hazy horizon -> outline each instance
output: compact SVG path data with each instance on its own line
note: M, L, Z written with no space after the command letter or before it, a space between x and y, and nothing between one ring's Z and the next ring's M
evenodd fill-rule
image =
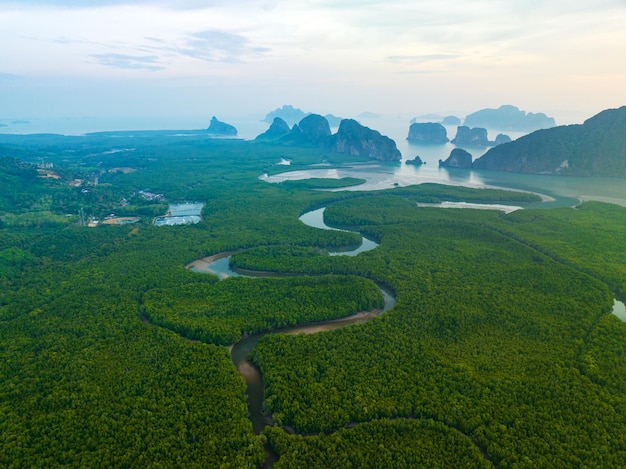
M59 0L0 0L0 37L3 45L0 49L0 122L21 119L148 119L197 122L206 128L212 115L226 121L236 116L259 117L288 103L307 112L352 117L366 111L407 118L430 113L463 117L477 110L511 104L527 112L542 112L556 119L558 125L581 122L601 111L626 104L626 63L617 59L626 47L626 0L615 0L531 3L519 0L509 2L445 0L441 2L314 0L304 4L296 2L239 0L231 2L185 0L174 2L155 0Z

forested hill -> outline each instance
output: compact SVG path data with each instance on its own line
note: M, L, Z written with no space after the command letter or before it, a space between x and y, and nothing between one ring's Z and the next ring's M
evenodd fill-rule
M626 177L626 105L616 109L605 110L579 125L561 126L534 132L509 143L492 148L484 155L473 163L473 168L525 173L578 176Z
M11 157L4 156L0 156L0 181L8 183L15 179L31 179L37 176L35 167L31 164L19 160Z

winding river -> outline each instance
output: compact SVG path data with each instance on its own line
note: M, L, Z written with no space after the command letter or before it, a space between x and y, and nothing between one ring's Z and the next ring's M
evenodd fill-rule
M267 415L263 410L264 392L263 378L260 371L248 358L251 352L261 338L268 334L280 333L287 334L297 334L301 333L310 334L324 331L328 331L354 324L364 323L392 308L396 304L394 295L379 285L381 291L384 297L384 307L379 310L358 313L344 318L295 326L251 335L230 346L231 358L233 363L246 382L249 416L255 434L259 434L268 425L272 424L271 415ZM212 273L223 279L232 276L266 276L273 275L277 276L289 274L270 274L238 271L230 269L230 257L238 251L230 251L199 259L185 266L196 272ZM298 219L309 226L322 229L336 229L325 224L323 218L325 207L304 214ZM362 237L361 245L351 250L329 252L330 255L344 255L353 256L365 251L376 248L378 244L366 238ZM624 309L624 303L616 299L614 304L613 313L622 320L626 320L626 313ZM263 467L271 467L277 460L277 456L270 447L266 445L266 459ZM488 208L501 210L507 213L522 207L494 206L479 206L465 206L461 208Z
M384 305L382 309L366 312L360 312L344 318L312 323L269 331L248 336L242 339L230 347L232 360L237 369L246 381L249 411L249 415L255 433L259 434L265 426L271 423L271 417L266 415L263 411L264 387L260 371L248 358L249 354L257 343L264 335L277 333L292 334L304 333L308 334L332 330L350 325L367 322L374 317L392 308L395 304L395 298L393 294L379 285L384 298ZM230 258L237 251L230 251L197 260L185 266L196 272L216 274L220 279L245 275L240 271L230 269ZM325 224L323 218L325 207L304 214L298 219L309 226L322 229L338 230ZM332 255L341 255L354 256L362 252L374 249L379 245L372 240L362 237L362 242L357 248L350 250L328 252ZM246 271L245 276L255 276ZM265 276L264 273L257 276Z

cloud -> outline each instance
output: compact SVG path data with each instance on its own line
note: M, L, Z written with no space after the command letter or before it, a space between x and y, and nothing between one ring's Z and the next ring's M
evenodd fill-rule
M396 62L403 63L407 62L414 63L421 63L433 61L452 60L461 56L458 54L426 54L422 55L398 55L388 56L387 60L391 62Z
M222 0L178 0L174 1L168 0L0 0L0 7L4 5L21 8L28 7L41 7L52 8L62 10L73 9L102 8L132 6L137 7L150 6L159 7L168 10L197 10L216 7L223 7L226 3ZM254 0L237 0L237 6L245 8L252 6L264 9L271 9L277 0L268 0L261 2Z
M210 62L240 62L247 58L257 56L261 56L270 50L267 48L250 46L248 39L241 35L237 34L214 30L208 30L193 34L186 39L183 45L174 49L178 54Z
M157 56L135 56L123 54L109 53L105 54L94 54L89 56L101 65L117 68L131 70L142 70L154 71L166 69L159 61L161 59Z
M239 34L217 30L205 30L167 38L163 38L152 36L145 36L134 41L102 41L62 36L49 40L50 43L58 44L65 47L80 47L93 50L85 55L87 62L119 69L132 70L159 71L174 67L178 59L190 58L212 63L216 62L227 63L245 63L249 58L260 57L268 53L270 49L265 47L253 46L247 38ZM97 54L93 49L101 49ZM45 42L43 38L36 40Z
M218 0L178 0L174 1L162 0L18 0L0 0L0 6L5 5L23 7L48 7L58 9L77 9L98 8L120 6L156 6L172 10L187 10L208 8L223 5L225 2ZM254 0L245 1L236 1L231 3L249 3Z
M166 40L154 37L144 37L145 42L138 44L119 44L115 47L132 53L127 54L113 53L93 54L89 55L99 64L123 69L140 69L152 71L167 69L168 62L175 61L175 57L186 57L201 60L206 62L243 63L249 58L261 56L269 52L268 48L251 46L249 40L243 36L238 34L215 30L207 30L194 33L172 40ZM62 42L67 43L73 42L63 37Z

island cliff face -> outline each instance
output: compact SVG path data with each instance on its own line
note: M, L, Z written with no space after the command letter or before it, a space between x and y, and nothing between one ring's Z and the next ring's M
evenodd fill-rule
M463 124L456 128L456 136L452 139L452 143L461 147L485 148L503 144L511 141L511 139L508 135L500 134L499 133L494 142L487 138L487 129L480 127L475 127L471 129Z
M237 136L237 129L233 126L224 122L219 121L214 115L211 120L210 125L207 130L207 133L215 135L232 136Z
M354 155L366 156L381 161L401 161L401 155L394 141L388 137L382 135L377 131L371 129L360 124L356 121L351 119L345 119L341 121L338 131L331 139L331 151L339 153L348 153Z
M285 122L279 118L275 118L269 130L256 137L256 141L267 141L281 144L322 148L335 153L341 153L365 157L382 161L401 161L401 154L393 140L351 119L343 119L336 134L332 134L328 120L323 116L315 114L309 114L290 130Z
M262 134L258 135L254 140L261 141L267 141L276 140L286 135L291 131L288 125L284 120L279 117L275 117L272 123L267 131Z
M457 145L461 146L484 147L492 145L494 144L488 140L488 134L486 128L472 128L465 126L457 126L457 133L455 137L451 142Z
M498 134L495 141L488 140L488 136L487 129L483 128L470 128L466 126L459 126L457 129L457 133L455 137L451 142L461 147L478 147L482 148L490 146L494 146L509 142L512 140L509 136L502 134Z
M451 152L449 156L445 161L439 160L439 167L458 168L472 168L472 155L464 149L458 148L454 148Z
M429 122L427 123L414 123L410 125L407 139L409 142L427 144L443 144L448 142L447 132L444 126L438 123Z
M331 132L329 123L325 117L317 114L309 114L293 127L291 133L294 143L297 143L316 146L324 145L332 134Z
M587 176L626 177L626 106L616 109L606 110L587 120L583 124L562 126L536 131L511 142L500 145L490 150L473 163L473 168L537 174Z

